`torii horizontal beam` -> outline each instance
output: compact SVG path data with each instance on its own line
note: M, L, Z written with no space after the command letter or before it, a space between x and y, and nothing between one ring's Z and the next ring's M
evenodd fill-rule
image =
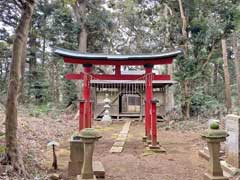
M85 64L102 65L138 65L151 64L155 65L172 64L173 60L173 58L167 58L159 60L160 59L150 60L120 60L116 61L102 60L93 60L83 59L79 59L68 57L64 57L64 61L65 63L80 64Z
M95 74L91 74L92 78L92 79L101 80L142 80L144 77L144 75L123 75L119 74L115 75L103 75ZM81 74L67 74L65 75L66 79L71 80L83 80L84 76L84 73L79 73ZM155 75L154 73L153 78L153 80L169 80L171 79L170 75Z

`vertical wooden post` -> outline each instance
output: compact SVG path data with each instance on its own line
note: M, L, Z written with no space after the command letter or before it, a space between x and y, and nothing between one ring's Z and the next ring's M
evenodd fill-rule
M83 86L83 99L85 103L84 104L84 127L82 128L90 128L91 124L91 112L90 107L91 109L90 100L90 80L91 80L90 76L92 64L83 64L84 71Z
M121 65L115 65L115 74L116 76L120 76L121 74Z
M84 118L84 103L85 105L84 100L80 100L79 105L79 132L81 130L85 127L84 122L85 121Z
M151 120L152 128L152 140L151 145L153 146L157 146L157 112L156 105L159 101L155 99L153 99L152 102L152 122Z
M145 94L146 98L145 103L145 134L147 138L147 139L151 139L151 121L152 105L151 101L153 97L152 84L152 71L153 65L151 64L146 64L144 65L145 71L145 76L146 74L145 81Z
M92 114L93 110L93 101L90 101L89 104L89 108L90 106L89 111L89 115L90 117L88 127L92 127L92 126L93 112Z

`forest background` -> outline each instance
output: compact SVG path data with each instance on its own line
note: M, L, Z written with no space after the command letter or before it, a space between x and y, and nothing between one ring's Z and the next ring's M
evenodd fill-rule
M240 81L239 58L240 16L240 0L121 0L116 1L104 0L48 0L0 0L0 107L6 110L6 160L24 172L21 160L18 155L17 140L17 107L20 105L27 109L32 116L38 116L43 113L49 113L56 118L62 112L75 106L74 101L81 97L81 82L68 81L63 76L70 71L80 72L82 67L66 64L58 57L53 54L53 48L58 47L92 53L121 54L157 53L179 48L183 49L183 55L176 60L173 66L165 66L158 70L162 73L171 73L178 84L174 85L176 106L180 119L188 120L195 116L210 117L219 113L240 112ZM107 73L112 71L112 67L95 66L94 72ZM136 70L141 67L130 67Z

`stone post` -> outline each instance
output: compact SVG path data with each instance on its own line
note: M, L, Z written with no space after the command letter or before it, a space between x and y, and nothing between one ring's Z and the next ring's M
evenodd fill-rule
M84 159L82 168L81 175L77 176L77 180L81 180L85 179L92 180L96 180L96 178L93 171L93 156L95 141L102 137L100 136L99 136L95 129L91 128L86 128L82 130L81 130L79 135L84 146Z
M83 144L80 140L80 137L76 136L72 136L70 142L70 160L68 166L68 175L71 176L76 176L81 174L81 172L83 161L83 152L84 154Z
M223 176L223 171L220 164L219 154L220 150L220 142L223 142L227 139L226 138L228 135L226 131L222 130L219 129L219 124L218 124L215 122L214 122L210 125L210 129L209 129L201 135L204 140L206 140L208 146L210 158L209 161L209 165L208 172L204 174L204 180L227 180L229 179Z

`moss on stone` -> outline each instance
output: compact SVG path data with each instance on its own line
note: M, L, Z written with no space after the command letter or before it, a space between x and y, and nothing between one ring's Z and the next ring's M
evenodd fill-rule
M100 138L101 137L97 131L93 128L86 128L82 130L81 130L79 134L80 137L83 138Z
M210 129L219 129L219 124L216 122L212 122L210 125Z
M208 130L202 134L202 137L209 138L224 138L228 136L228 133L224 130L214 129L210 129Z

